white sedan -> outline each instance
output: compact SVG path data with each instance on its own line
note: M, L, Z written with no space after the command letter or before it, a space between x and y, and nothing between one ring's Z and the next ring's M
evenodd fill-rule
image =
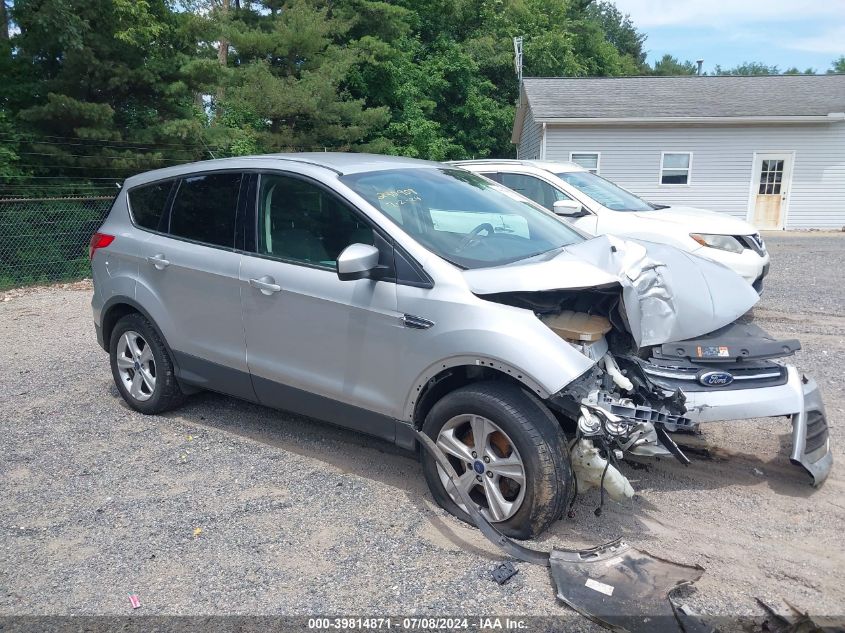
M453 162L464 169L483 175L512 189L566 218L576 226L594 235L609 234L667 244L722 264L733 270L761 292L764 278L768 272L770 259L762 239L756 229L745 221L720 213L689 207L656 205L645 201L630 192L574 163L564 162L505 160L476 160Z

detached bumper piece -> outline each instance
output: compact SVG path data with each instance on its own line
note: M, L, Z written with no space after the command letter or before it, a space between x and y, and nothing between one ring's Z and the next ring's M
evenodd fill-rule
M487 539L518 560L550 567L557 598L581 614L604 627L620 633L684 633L687 629L682 625L668 596L673 589L696 582L705 571L701 567L684 565L660 559L619 540L585 550L565 550L553 549L550 553L525 547L499 532L484 516L464 488L457 485L458 475L445 455L425 433L414 431L422 448L432 456L448 476L454 490L475 524Z
M832 467L833 462L827 422L823 403L817 385L813 379L802 376L802 387L803 405L800 410L792 415L793 433L793 449L790 458L794 464L802 466L812 477L814 486L820 486L827 477Z
M793 428L790 460L805 469L812 477L814 486L820 486L827 477L832 467L833 462L825 410L817 384L813 379L801 374L793 366L787 366L787 382L783 385L748 390L696 391L687 394L687 416L695 422L724 421L765 417L790 416Z
M601 625L614 630L622 630L634 633L656 633L680 630L674 607L667 596L673 589L696 582L703 575L703 568L683 565L658 558L618 540L589 550L579 551L552 550L550 558L552 575L559 599L578 612Z

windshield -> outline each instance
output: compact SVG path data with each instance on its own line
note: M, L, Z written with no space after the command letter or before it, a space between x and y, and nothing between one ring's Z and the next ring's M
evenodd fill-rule
M560 178L602 205L609 209L616 211L650 211L654 209L650 204L626 190L603 178L587 171L579 172L566 172L555 174Z
M448 168L410 168L361 173L344 176L340 179L421 244L439 256L463 268L479 268L506 264L560 248L584 240L580 233L551 214L504 187L464 170Z

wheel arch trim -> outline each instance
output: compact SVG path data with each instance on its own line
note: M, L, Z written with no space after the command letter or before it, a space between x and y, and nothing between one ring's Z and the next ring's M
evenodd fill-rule
M428 382L444 371L458 367L475 367L495 370L521 384L533 394L545 401L551 394L529 373L519 368L498 359L482 355L458 355L438 361L432 364L417 377L410 392L406 398L403 413L403 420L414 424L417 406Z
M110 353L109 345L112 331L117 322L112 323L110 328L106 332L106 327L112 312L115 308L125 305L130 307L136 312L142 315L151 325L156 332L165 347L176 370L177 376L179 375L179 368L176 355L175 355L161 329L146 309L141 306L137 301L129 297L122 295L116 295L109 298L104 304L101 310L101 336L97 337L101 339L100 343L104 350Z

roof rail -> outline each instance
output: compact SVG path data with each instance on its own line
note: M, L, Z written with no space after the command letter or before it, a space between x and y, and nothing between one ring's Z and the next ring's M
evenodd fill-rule
M516 159L466 159L462 160L447 161L448 163L457 165L464 164L477 164L494 163L517 164L526 166L530 166L532 161Z
M257 160L270 158L278 160L283 160L316 166L329 170L342 177L343 172L334 167L325 164L318 161L315 161L302 158L293 157L289 155L279 154L266 154L264 155L254 155L239 157L240 158Z

